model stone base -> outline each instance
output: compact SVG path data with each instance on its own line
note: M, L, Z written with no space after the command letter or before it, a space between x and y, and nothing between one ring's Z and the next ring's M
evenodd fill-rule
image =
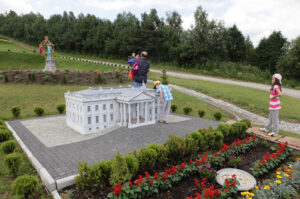
M44 73L45 71L54 72L57 70L56 67L55 63L53 58L47 58L46 60L46 64L44 70L43 68Z

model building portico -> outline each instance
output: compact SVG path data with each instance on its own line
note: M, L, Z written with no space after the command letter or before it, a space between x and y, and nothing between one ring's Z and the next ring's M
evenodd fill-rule
M69 127L82 134L86 134L95 133L108 128L118 125L130 128L132 128L152 124L154 124L158 118L160 107L159 96L154 89L130 87L104 88L90 88L85 90L74 92L69 92L65 93L66 105L66 122Z

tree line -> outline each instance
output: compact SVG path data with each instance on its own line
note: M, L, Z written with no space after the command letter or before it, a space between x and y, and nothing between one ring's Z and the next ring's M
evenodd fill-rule
M0 14L0 33L26 42L33 45L37 45L42 40L44 35L47 35L54 44L56 49L63 51L91 54L109 58L126 58L133 52L138 52L145 50L149 52L150 59L155 62L167 62L181 67L194 68L200 68L209 62L234 62L257 67L262 71L267 71L271 74L276 72L280 72L286 77L290 79L300 79L300 36L291 42L286 39L280 31L274 31L269 37L261 39L256 49L250 40L249 36L244 36L237 26L225 27L223 22L212 19L208 19L208 14L200 5L194 13L195 24L187 30L183 30L181 16L175 11L171 12L167 12L165 18L160 18L157 14L156 9L151 9L149 13L141 13L141 20L131 13L124 12L117 15L117 18L113 21L98 18L91 14L74 16L73 12L52 15L49 19L45 19L42 15L32 13L21 15L17 15L13 10L8 13Z

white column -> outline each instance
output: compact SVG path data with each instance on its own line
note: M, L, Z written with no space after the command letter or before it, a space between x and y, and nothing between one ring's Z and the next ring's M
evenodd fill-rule
M148 102L145 102L145 123L149 122L148 121Z
M124 102L123 105L123 114L124 126L126 126L126 110L125 107L126 109L126 105Z
M128 105L128 109L129 117L128 126L131 125L131 104Z
M119 108L120 108L119 112L120 110L120 117L119 115L120 119L120 122L123 127L123 111L122 110L123 106L121 105L123 105L121 102Z
M152 104L152 121L155 121L155 101L153 101Z
M139 122L139 103L137 103L137 120L136 124L140 123Z

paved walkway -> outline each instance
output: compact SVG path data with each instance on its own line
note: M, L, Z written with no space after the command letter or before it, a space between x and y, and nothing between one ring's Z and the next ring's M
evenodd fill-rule
M52 147L48 147L24 126L20 120L7 122L9 124L31 152L36 159L43 165L55 181L78 173L78 159L85 161L91 164L108 159L112 158L117 151L121 152L123 154L127 154L134 150L152 143L163 144L168 138L168 134L175 134L179 136L184 136L186 133L195 131L200 128L207 128L211 126L215 128L218 124L218 122L194 117L187 117L191 119L175 123L163 124L157 124L130 129L123 127L114 130L104 135L96 137L91 139L73 143L56 146ZM52 137L48 137L48 139L55 139ZM42 118L47 120L47 116ZM55 126L52 126L53 130L55 130Z

